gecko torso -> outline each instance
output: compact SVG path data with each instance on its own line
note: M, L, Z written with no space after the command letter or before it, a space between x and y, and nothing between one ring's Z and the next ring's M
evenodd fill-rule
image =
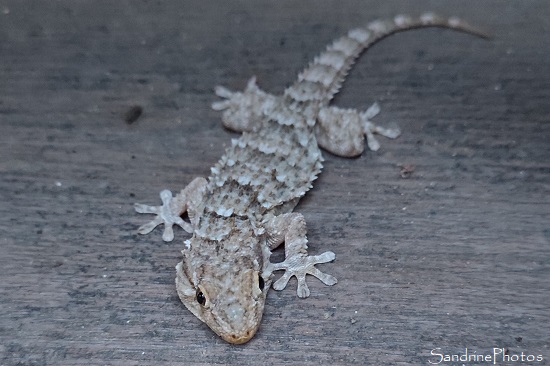
M376 103L364 112L329 106L330 101L339 90L348 71L358 56L372 44L393 33L419 27L442 27L485 36L456 18L443 19L430 13L417 18L398 16L391 20L370 22L367 27L355 29L331 44L298 76L298 80L279 97L259 90L253 77L243 92L232 92L222 87L216 87L216 94L226 100L214 103L212 108L223 111L223 122L226 127L243 133L240 138L234 139L207 179L197 178L174 197L168 190L161 192L162 206L156 207L136 204L137 212L158 214L154 220L140 227L139 232L146 235L161 223L165 225L163 240L173 240L172 225L177 224L192 235L182 250L183 260L176 267L176 284L179 297L189 310L225 340L232 343L243 343L251 339L259 327L267 293L272 284L274 271L285 270L284 274L272 285L275 290L282 290L293 275L298 279L298 297L309 297L305 274L311 274L327 285L335 284L337 279L317 269L314 265L331 261L336 257L331 251L312 257L307 252L306 224L302 215L292 211L299 200L310 188L322 168L323 160L319 146L339 156L349 157L361 154L364 148L364 136L371 151L379 148L373 133L396 139L400 131L375 126L370 120L380 111ZM278 263L270 263L271 250L285 243L285 261ZM180 218L186 211L189 217L189 223Z

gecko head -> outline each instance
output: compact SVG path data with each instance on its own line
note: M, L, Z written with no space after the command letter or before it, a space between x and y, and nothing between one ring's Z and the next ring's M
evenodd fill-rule
M263 312L267 292L272 279L263 277L261 258L249 256L229 256L223 249L218 256L211 253L199 256L191 255L191 250L183 250L184 258L176 267L177 272L176 283L178 294L185 306L196 316L227 342L235 344L241 344L250 340L259 328Z

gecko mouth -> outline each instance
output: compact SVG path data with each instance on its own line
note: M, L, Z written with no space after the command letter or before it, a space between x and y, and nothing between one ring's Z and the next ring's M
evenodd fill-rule
M226 341L233 344L243 344L247 342L253 337L256 332L256 330L255 329L251 329L242 334L234 334L236 333L231 334L221 335L222 338Z

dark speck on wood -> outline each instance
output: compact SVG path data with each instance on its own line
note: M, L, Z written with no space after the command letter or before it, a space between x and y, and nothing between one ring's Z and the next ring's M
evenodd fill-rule
M124 119L126 123L131 124L137 121L142 114L143 112L143 107L142 107L138 105L134 105L129 108L124 115Z

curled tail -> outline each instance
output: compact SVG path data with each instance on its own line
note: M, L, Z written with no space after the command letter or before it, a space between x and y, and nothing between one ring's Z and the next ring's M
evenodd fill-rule
M320 101L326 105L340 89L347 73L357 58L372 45L382 39L395 33L417 28L436 27L451 29L475 35L484 38L490 38L486 34L478 30L456 17L443 18L431 13L426 13L416 18L403 15L399 15L390 20L381 21L381 20L371 22L364 28L357 28L350 31L344 36L336 40L307 67L304 71L300 73L296 82L285 90L285 96L299 102L312 101Z

